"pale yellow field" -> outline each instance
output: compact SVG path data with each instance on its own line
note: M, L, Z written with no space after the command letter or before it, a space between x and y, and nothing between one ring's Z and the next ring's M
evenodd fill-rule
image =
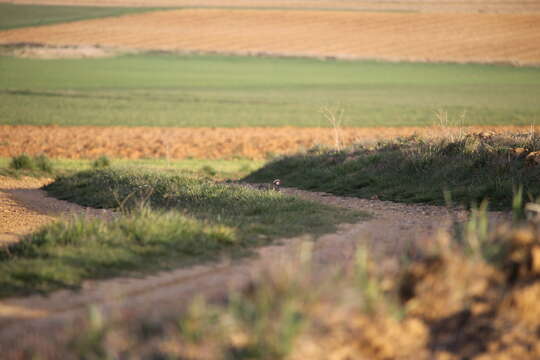
M0 0L0 2L6 2L20 4L82 5L103 6L164 7L221 7L270 8L329 9L387 11L443 12L480 13L517 13L540 12L540 1L532 0L449 0L445 1L435 0L326 0L203 0Z
M0 44L30 42L57 45L95 45L135 49L193 52L214 52L236 54L262 54L296 56L331 57L350 59L381 59L394 61L459 62L534 64L540 63L540 14L431 14L409 13L378 13L331 11L249 10L212 9L189 9L183 10L162 11L39 27L17 29L0 32Z

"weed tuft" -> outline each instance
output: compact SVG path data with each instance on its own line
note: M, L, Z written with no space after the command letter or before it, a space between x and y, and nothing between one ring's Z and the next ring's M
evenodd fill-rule
M78 337L71 342L70 346L78 356L81 359L89 360L98 359L112 359L116 358L107 350L106 341L109 328L105 323L102 312L97 307L91 306L88 311L88 324L84 332Z
M32 170L36 167L35 166L34 162L31 157L26 154L22 154L12 158L9 167L16 170Z
M95 169L101 169L105 168L110 167L111 163L110 159L105 155L102 155L94 161L93 160L92 167Z
M212 177L216 175L217 173L217 171L212 167L208 165L206 165L202 167L201 170L204 174L210 177Z
M26 154L21 154L21 155L13 157L9 165L10 168L16 170L27 170L29 171L36 170L47 173L53 173L53 165L49 158L45 155L40 155L33 157L31 157Z
M53 165L50 159L45 155L39 155L35 157L34 158L34 162L37 169L43 171L43 172L52 173L53 171Z

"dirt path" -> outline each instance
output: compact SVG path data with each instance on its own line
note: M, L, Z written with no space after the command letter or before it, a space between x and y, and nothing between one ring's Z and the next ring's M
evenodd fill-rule
M16 179L0 176L0 246L4 243L16 241L23 235L30 233L64 215L80 214L92 216L103 216L109 212L79 206L75 204L49 197L40 188L53 180L51 179L39 179L28 177L24 177L20 179Z
M22 298L13 298L0 301L0 348L9 349L4 358L18 358L27 349L39 347L42 358L58 358L57 345L65 342L69 335L75 331L87 314L89 306L97 303L107 318L128 323L132 320L158 318L177 312L196 296L200 294L213 299L223 297L231 289L237 289L246 285L263 270L280 267L298 256L299 250L308 239L304 236L280 241L276 245L258 249L259 256L232 263L226 260L216 264L208 264L161 273L143 278L119 278L103 281L86 281L79 292L59 291L45 297L39 295ZM337 233L323 236L313 244L313 261L316 268L325 273L348 262L353 258L355 248L360 241L368 241L375 252L389 254L400 254L409 241L422 242L450 220L450 214L446 208L422 205L409 205L362 199L331 196L323 193L314 193L291 189L283 189L284 193L326 203L370 212L374 217L355 224L341 226ZM46 198L42 194L34 198L49 203L40 205L41 210L58 201L54 199ZM28 193L3 190L9 196L18 197L16 202ZM462 211L456 211L454 215L463 218L467 215ZM493 213L491 217L500 218L505 215ZM35 188L33 194L40 194Z
M0 244L15 241L22 235L30 232L42 225L51 221L53 218L38 212L31 208L25 206L19 201L15 197L12 192L17 191L17 187L22 186L37 188L45 184L48 180L27 179L18 181L14 181L7 178L0 178Z

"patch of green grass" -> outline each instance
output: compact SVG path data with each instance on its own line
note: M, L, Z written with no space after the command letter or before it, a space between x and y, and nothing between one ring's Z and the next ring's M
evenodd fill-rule
M303 200L272 191L259 191L240 186L217 183L204 178L182 175L174 172L166 173L148 170L123 168L85 171L67 176L62 176L44 188L50 195L86 206L102 208L130 207L145 199L153 207L179 210L189 214L197 219L221 224L239 229L239 237L253 244L260 244L272 238L297 235L307 232L316 234L333 230L336 223L353 221L358 213Z
M173 266L186 265L205 259L211 259L225 250L243 246L236 237L234 229L219 225L213 225L191 219L176 212L160 212L143 209L127 216L122 216L110 221L80 218L70 222L60 222L47 227L6 248L0 248L0 297L23 295L36 292L47 292L62 288L77 288L84 279L108 277L142 269L149 270L165 269Z
M26 154L22 154L17 156L13 156L9 162L9 167L3 171L0 168L0 175L13 175L28 174L32 176L51 176L54 171L52 161L48 157L44 155L40 155L31 157Z
M110 167L111 163L111 161L107 156L103 155L94 161L92 163L93 168L97 168L95 169Z
M159 170L165 172L176 172L181 171L185 174L199 175L213 178L218 180L233 179L238 179L245 176L254 171L263 165L264 161L246 159L224 160L196 159L171 160L161 159L110 159L112 166L119 168L133 167L152 170ZM0 158L0 176L23 176L46 177L71 174L78 171L87 170L92 168L93 161L81 159L50 159L53 169L51 173L44 173L35 169L31 170L16 170L9 167L11 159L7 158ZM211 174L208 169L212 169Z
M34 162L32 158L26 154L21 154L21 155L13 157L9 163L9 167L15 170L20 170L22 169L27 170L31 170L35 168L35 166Z
M450 119L457 119L465 112L465 125L482 124L498 125L503 124L526 125L540 122L540 68L484 65L389 63L366 61L328 61L308 59L141 54L99 59L59 59L49 60L0 57L0 97L5 113L0 122L4 124L64 125L195 126L237 127L242 126L330 126L319 111L326 106L344 108L343 126L424 126L436 123L435 111L442 109L448 112Z
M52 162L46 155L40 154L42 155L35 156L33 159L36 168L41 171L48 173L52 173L54 169L52 163Z
M526 198L534 199L540 195L540 187L538 180L540 173L540 166L529 166L523 155L521 158L511 151L516 148L525 148L529 151L540 151L540 139L536 137L522 136L502 136L485 139L471 135L454 140L425 140L414 137L387 142L382 142L372 147L359 145L343 151L319 150L278 159L246 177L245 181L260 182L280 178L285 186L292 186L310 190L324 191L336 194L366 198L376 195L381 199L403 202L422 202L442 205L446 202L444 192L449 193L454 201L468 206L474 202L479 203L484 199L488 199L491 207L499 209L512 209L512 195L521 185Z
M70 22L88 19L117 16L133 13L137 13L158 10L158 8L140 8L118 7L98 7L82 6L22 5L16 4L0 3L0 30L24 27L48 25L52 24Z

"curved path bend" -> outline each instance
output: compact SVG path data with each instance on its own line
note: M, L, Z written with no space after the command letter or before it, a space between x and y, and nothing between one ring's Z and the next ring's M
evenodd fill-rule
M18 179L0 176L0 245L18 240L22 236L32 232L62 216L71 216L75 214L91 216L110 216L110 211L90 208L53 198L47 196L46 192L39 188L53 181L52 179L42 178L22 177Z
M117 278L98 281L85 281L80 291L61 290L46 296L37 295L21 298L11 298L0 300L0 346L6 359L24 357L26 349L38 348L42 358L55 358L58 344L65 343L70 335L87 316L89 306L98 305L105 317L124 322L165 317L181 310L196 296L201 295L211 299L222 299L232 290L243 288L264 271L282 268L296 259L309 237L298 237L276 241L274 245L258 249L258 256L247 258L233 262L226 259L218 263L207 264L141 277ZM467 214L462 210L449 211L445 208L426 205L412 205L364 199L342 197L285 188L284 193L337 206L366 211L372 214L371 218L352 224L341 225L338 232L322 236L312 243L312 263L319 274L326 274L350 262L360 241L367 242L373 252L381 254L400 254L412 243L421 246L432 239L436 232L449 225L452 218L465 219ZM101 210L91 209L48 197L39 188L50 180L0 178L0 238L4 241L15 241L20 235L34 230L43 224L65 214L81 213L93 216L110 216ZM490 213L491 218L499 219L507 216L500 213Z

